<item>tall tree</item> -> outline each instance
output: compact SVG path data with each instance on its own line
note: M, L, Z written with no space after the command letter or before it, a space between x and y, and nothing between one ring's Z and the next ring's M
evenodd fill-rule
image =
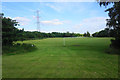
M22 35L23 30L20 30L15 27L14 26L18 25L18 21L17 23L16 21L9 18L3 17L2 20L2 44L5 45L12 45L13 41L22 40L21 38L23 37L21 37Z
M87 34L85 33L82 35L85 37L87 37Z
M87 37L90 37L90 34L87 30Z
M103 0L96 0L98 1L100 6L102 6L102 5L106 7L107 6L112 3L113 5L113 6L105 10L105 12L108 12L108 14L110 18L111 19L107 19L107 24L105 25L109 26L109 28L114 30L115 33L114 38L115 36L115 40L111 40L112 42L111 46L112 45L114 47L119 47L120 49L120 1L116 2L110 2L110 0L106 0L106 2L103 2ZM102 1L102 2L101 3L101 1Z

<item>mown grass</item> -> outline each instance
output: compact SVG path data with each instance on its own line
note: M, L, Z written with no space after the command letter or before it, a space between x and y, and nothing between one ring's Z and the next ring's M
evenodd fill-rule
M51 38L47 39L37 40L32 40L24 41L24 44L25 43L34 44L37 48L38 49L32 52L28 52L23 54L9 55L3 55L3 78L118 78L118 55L111 55L105 52L105 50L109 48L110 40L110 38L66 38L66 46L63 46L63 39L61 38ZM17 42L19 43L23 43L23 42Z

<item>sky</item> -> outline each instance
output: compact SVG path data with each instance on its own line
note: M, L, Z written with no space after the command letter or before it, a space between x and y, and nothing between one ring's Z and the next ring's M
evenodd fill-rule
M109 19L107 11L106 13L105 10L106 9L108 8L102 7L101 8L97 2L3 2L2 5L2 12L3 12L5 17L8 17L19 22L20 26L15 26L20 29L24 28L25 31L37 31L37 10L39 10L40 30L42 32L67 32L67 31L76 33L80 33L82 34L88 31L92 34L93 33L104 29L105 27L106 29L106 20L108 17Z

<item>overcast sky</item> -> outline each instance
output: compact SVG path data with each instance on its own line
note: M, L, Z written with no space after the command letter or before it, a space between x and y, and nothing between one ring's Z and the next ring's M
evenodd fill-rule
M39 12L40 18L40 28L41 32L65 32L69 31L70 32L83 33L88 31L91 33L93 33L101 30L105 28L106 26L106 20L108 17L108 16L107 12L104 12L106 8L104 7L100 7L98 3L96 2L3 2L2 5L2 12L3 12L5 17L9 17L16 20L20 23L20 27L19 25L18 28L24 28L24 30L29 31L36 31L37 28L36 21L37 23L36 14L37 16L36 12L37 10L41 11Z

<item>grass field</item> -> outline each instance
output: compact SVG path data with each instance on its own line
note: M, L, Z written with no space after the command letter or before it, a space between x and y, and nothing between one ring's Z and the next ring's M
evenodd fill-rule
M33 40L24 41L24 43L31 43L35 45L38 49L32 52L25 53L21 53L14 55L3 55L3 59L2 57L3 63L3 78L118 78L118 55L114 55L105 53L105 50L108 49L110 42L110 38L66 38L66 46L63 46L63 39L61 38L47 38L49 39Z

